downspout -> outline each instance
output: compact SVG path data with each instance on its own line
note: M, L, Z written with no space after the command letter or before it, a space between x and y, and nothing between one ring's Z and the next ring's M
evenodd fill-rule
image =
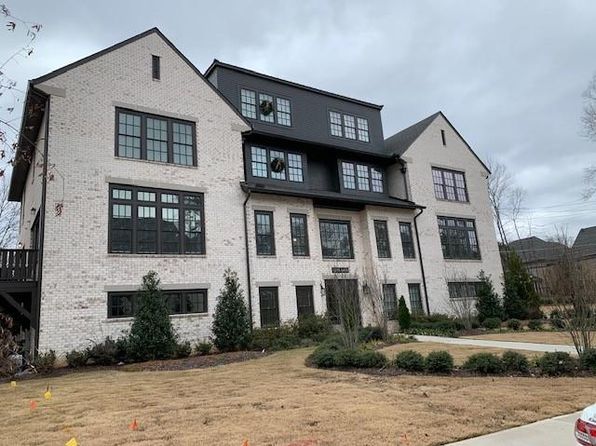
M246 266L246 270L248 286L247 294L248 298L248 303L250 322L250 328L252 333L253 327L252 295L251 276L250 260L250 256L248 236L248 227L247 208L247 204L249 200L252 192L248 189L244 190L247 194L243 204L244 218L244 228L245 244Z
M416 237L416 241L420 263L421 274L422 278L423 285L425 298L427 312L430 316L430 309L429 305L427 285L426 280L425 273L420 245L420 241L417 223L417 219L423 212L423 208L419 208L419 213L415 215L414 220L414 225Z
M39 244L37 284L36 309L35 314L36 322L35 345L33 350L35 355L39 345L40 315L42 287L43 261L45 233L46 207L47 185L48 161L49 130L50 104L50 100L51 96L48 95L46 99L45 114L44 150L43 155L44 161L43 165L42 184L41 202L40 206L39 235Z

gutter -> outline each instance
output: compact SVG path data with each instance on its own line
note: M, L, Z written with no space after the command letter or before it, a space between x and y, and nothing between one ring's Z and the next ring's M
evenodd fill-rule
M250 258L248 235L248 227L247 208L247 204L251 196L251 191L244 187L242 187L243 191L247 194L243 204L244 229L245 243L246 266L247 282L248 282L247 291L249 313L250 323L250 329L252 333L253 327L252 295L251 277Z
M414 216L414 226L416 237L416 241L420 262L420 266L423 285L424 291L427 314L430 315L430 310L428 296L428 292L426 280L420 243L419 233L417 223L417 219L423 212L424 208L419 208L420 212Z

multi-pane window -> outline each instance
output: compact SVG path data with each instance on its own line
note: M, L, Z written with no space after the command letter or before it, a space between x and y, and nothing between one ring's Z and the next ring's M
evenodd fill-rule
M243 88L240 91L240 96L241 112L243 116L253 119L257 119L257 113L260 120L267 123L276 123L285 126L291 126L291 102L287 99L279 97L275 97L271 94L263 93Z
M183 165L196 165L195 127L194 123L127 110L117 109L116 156L121 157L139 159Z
M289 181L296 182L304 182L303 174L302 155L292 153L288 153L288 169Z
M353 116L347 115L343 115L344 127L344 136L349 139L356 139L356 128L355 119Z
M395 284L383 284L382 291L383 289L383 309L385 317L389 320L395 320L397 315L397 301L396 288Z
M349 258L353 258L353 254L350 221L320 220L319 223L323 258L342 259Z
M314 314L313 286L296 286L297 313L298 318Z
M387 222L383 220L374 220L374 226L378 255L379 258L391 258L391 254L387 224Z
M384 189L383 180L383 173L379 168L371 167L371 181L372 191L375 192L383 193Z
M421 294L420 284L416 283L408 284L409 297L410 303L410 309L413 314L420 314L424 313L422 301Z
M255 146L251 146L251 172L253 177L266 178L270 178L276 180L296 182L304 182L303 155L295 153L289 153L279 150L266 148Z
M253 91L245 89L241 89L241 111L242 115L248 118L256 119L256 93Z
M339 137L343 136L342 127L342 119L341 114L330 110L329 114L330 120L330 127L331 135L334 136L339 136Z
M358 140L365 142L369 142L369 137L368 120L363 118L357 118L358 134Z
M354 164L345 162L342 162L342 169L343 185L345 189L356 189L356 178L355 173Z
M293 256L309 256L309 249L307 225L307 216L304 214L298 214L292 213L290 216L291 229L292 247Z
M343 189L355 189L367 192L371 191L378 193L384 193L384 177L382 169L363 164L354 163L343 161L342 160L341 165L343 184Z
M273 226L273 213L269 211L255 211L255 222L256 244L257 255L274 255L275 253L274 231Z
M399 225L402 248L404 258L409 259L414 259L415 257L414 241L413 239L411 223L407 222L400 222Z
M259 93L259 98L259 119L262 121L271 123L275 122L275 117L273 111L273 98L271 95Z
M354 117L353 115L345 114L335 111L329 111L329 117L330 133L332 136L343 137L347 139L358 140L364 142L370 142L368 120L365 118Z
M207 313L208 307L207 290L203 289L193 289L191 290L172 290L162 291L162 296L166 303L170 314L180 314ZM131 292L112 292L108 293L108 318L113 318L134 317L140 306L142 297L133 291Z
M291 126L291 108L290 101L286 99L280 98L276 98L277 108L276 113L277 111L277 123L281 125L287 126Z
M448 282L449 297L453 299L464 298L476 298L480 287L482 282Z
M480 254L474 220L448 217L438 217L438 224L443 254L445 259L480 259Z
M110 196L109 253L193 254L205 254L203 211L203 195L198 193L160 190L121 185L110 185Z
M261 319L261 327L272 327L279 326L279 310L278 287L260 287L259 290L260 315Z
M263 148L259 147L251 146L251 160L252 176L257 177L267 177L268 173L267 150Z
M358 164L356 165L357 181L358 189L364 191L369 191L370 189L369 166Z
M436 168L432 168L432 173L434 189L436 198L444 200L463 202L468 202L468 195L464 173L445 169Z

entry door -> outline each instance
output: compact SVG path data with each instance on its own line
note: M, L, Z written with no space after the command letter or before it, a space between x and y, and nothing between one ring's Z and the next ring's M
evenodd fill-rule
M350 326L353 324L361 325L361 311L358 292L358 283L356 279L329 279L325 281L325 291L327 303L327 312L330 319L333 324L342 324L342 321Z

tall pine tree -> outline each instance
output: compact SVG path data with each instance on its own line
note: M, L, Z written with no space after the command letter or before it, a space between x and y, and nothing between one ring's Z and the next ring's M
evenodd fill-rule
M128 353L131 358L138 361L170 358L174 356L177 344L176 335L170 321L168 306L159 287L160 282L156 272L151 271L143 277L142 287L136 297L140 300L139 307L134 319L128 339Z
M215 311L212 325L213 339L214 345L221 351L231 351L248 347L251 337L251 328L249 316L245 303L242 290L241 290L237 274L229 269L227 269L224 274L225 283L220 293Z
M507 251L505 264L504 279L505 283L503 304L506 317L520 319L539 318L541 314L540 309L540 299L535 290L533 280L524 265L520 257L513 251Z
M486 319L493 318L497 318L502 319L503 315L503 308L500 300L495 290L490 276L485 275L484 271L481 271L478 276L479 283L477 291L477 296L476 307L478 318L481 323Z

